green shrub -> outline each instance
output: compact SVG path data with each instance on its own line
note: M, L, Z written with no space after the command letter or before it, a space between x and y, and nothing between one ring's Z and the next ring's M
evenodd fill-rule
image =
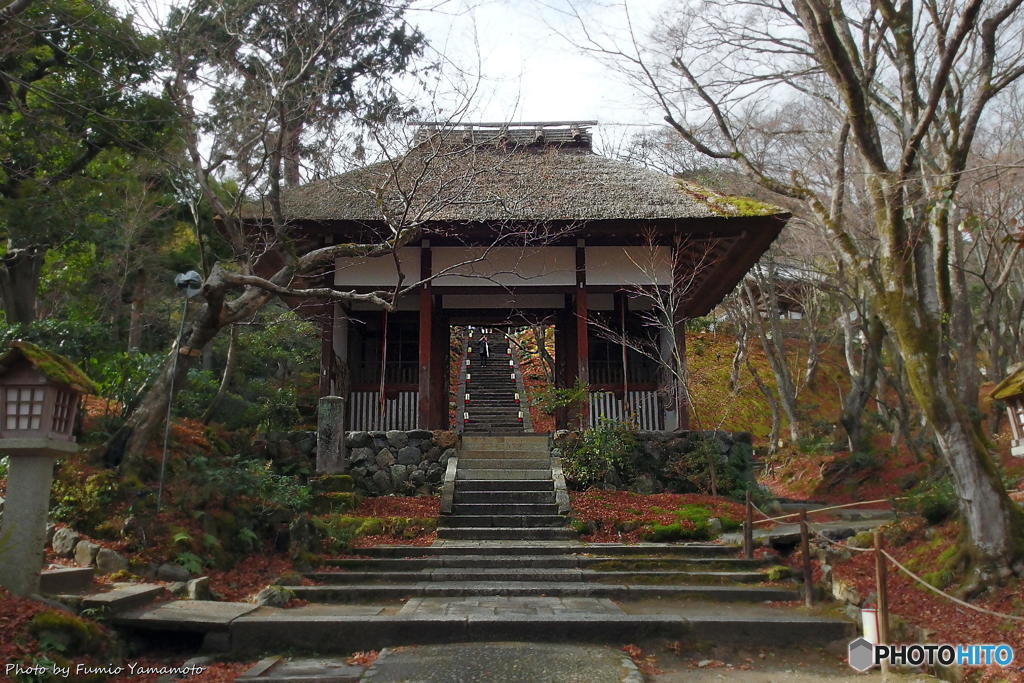
M947 477L940 480L926 483L911 490L904 500L897 505L903 510L920 515L931 525L936 525L948 519L958 511L958 501L951 478Z
M766 578L770 581L779 581L788 578L792 575L792 568L785 565L776 565L768 568L766 571Z
M706 526L698 526L682 523L663 525L654 522L649 528L644 530L641 535L645 541L656 542L670 542L684 540L710 540L710 533Z
M635 475L635 467L633 462L638 446L636 434L626 424L605 419L601 419L594 428L583 431L575 443L566 447L562 460L564 475L574 488L583 489L602 483L612 471L623 481L631 480Z
M97 654L103 650L103 631L98 625L62 611L48 610L37 614L29 623L28 632L39 641L42 648L59 652L66 655Z
M532 404L545 413L550 415L561 409L571 409L581 407L587 396L588 388L585 384L578 380L574 386L569 388L561 388L550 386L537 390Z

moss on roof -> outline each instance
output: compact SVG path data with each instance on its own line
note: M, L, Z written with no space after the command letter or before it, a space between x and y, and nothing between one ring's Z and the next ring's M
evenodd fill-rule
M991 395L993 399L1002 400L1015 396L1024 394L1024 363L1019 363L1009 368L1009 373L993 390Z
M46 350L32 343L24 341L16 341L11 343L9 348L0 358L0 367L5 367L18 358L23 358L47 378L56 383L62 384L82 393L96 393L98 389L97 385L79 368L72 361L61 355Z
M682 191L704 203L711 210L722 216L746 217L755 216L768 216L781 214L787 212L783 208L748 197L727 195L720 194L700 185L680 179L678 183Z

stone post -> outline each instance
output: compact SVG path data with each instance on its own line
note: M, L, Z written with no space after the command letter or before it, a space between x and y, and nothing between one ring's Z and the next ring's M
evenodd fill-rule
M318 417L316 471L321 474L343 473L347 468L347 456L344 443L344 434L345 398L337 396L326 396L320 398L318 406Z
M59 453L76 451L76 444L46 442L55 448L4 450L9 456L8 485L3 517L0 523L0 583L17 595L31 595L39 592L40 574L43 564L48 509L55 457Z

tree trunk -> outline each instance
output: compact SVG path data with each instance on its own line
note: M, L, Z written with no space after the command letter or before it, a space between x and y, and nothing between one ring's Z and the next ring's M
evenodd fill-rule
M217 392L208 406L202 417L202 422L208 425L214 413L226 394L236 367L237 363L239 340L239 325L234 323L231 327L229 343L225 365L220 384Z
M762 289L761 296L767 296L768 313L762 316L757 300L749 283L744 282L744 290L746 294L751 317L754 321L762 347L776 381L779 405L786 416L791 443L796 443L799 439L799 428L797 420L795 387L787 362L786 355L777 313L778 308L777 299L774 294L774 284L770 273L768 277L759 278L758 286Z
M546 329L544 325L532 325L531 330L538 352L545 378L547 384L553 386L555 377L555 365L554 360L548 351L546 344Z
M960 509L968 542L974 584L965 591L996 578L1005 580L1011 572L1024 573L1021 549L1024 545L1024 515L1008 496L975 417L959 399L955 376L939 351L942 341L922 329L915 307L917 302L905 301L901 296L907 289L887 296L883 309L901 349L911 390L935 436L937 445L951 473L960 502Z
M128 338L128 351L137 352L141 349L143 328L142 317L145 306L146 294L146 271L140 268L136 273L132 289Z
M877 316L873 316L863 330L866 334L859 361L854 359L852 349L853 326L849 324L843 326L846 335L847 357L850 372L851 386L844 398L840 421L847 435L850 452L866 452L870 447L863 434L863 415L868 402L874 394L879 370L883 331L883 326Z
M770 388L762 379L747 356L746 355L745 360L749 372L758 388L765 397L769 405L772 419L769 438L768 454L771 455L777 452L782 418L779 403Z
M40 276L47 249L40 246L30 246L25 248L9 249L0 260L0 293L7 324L29 324L36 320L36 305Z

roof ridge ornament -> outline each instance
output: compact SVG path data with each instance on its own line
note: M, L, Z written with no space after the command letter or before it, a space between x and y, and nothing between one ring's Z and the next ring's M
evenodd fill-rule
M592 139L590 129L599 123L595 120L579 120L480 122L417 120L408 123L416 128L414 139L416 144L422 144L428 141L456 140L462 143L477 146L493 146L507 149L556 147L591 149Z

